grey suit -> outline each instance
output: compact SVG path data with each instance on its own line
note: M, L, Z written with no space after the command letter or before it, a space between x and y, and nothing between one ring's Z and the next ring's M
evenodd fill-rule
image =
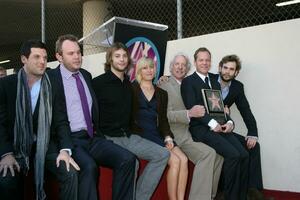
M190 191L189 200L209 200L214 198L216 194L223 161L223 158L217 154L216 154L215 150L203 143L199 142L194 142L189 131L189 120L187 115L187 111L185 107L181 96L179 83L171 76L168 82L162 84L160 87L168 92L168 111L167 113L170 126L175 138L175 140L178 145L188 157L195 165L193 176L192 183Z

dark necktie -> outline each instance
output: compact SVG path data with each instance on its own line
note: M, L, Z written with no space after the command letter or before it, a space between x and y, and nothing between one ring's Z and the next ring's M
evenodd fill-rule
M93 137L93 129L91 117L89 110L89 108L86 94L84 88L83 84L79 76L79 73L75 73L77 74L72 74L72 76L76 79L76 83L78 91L80 96L82 109L83 111L84 117L86 122L88 135L91 137Z
M209 78L207 77L205 77L205 82L208 87L209 89L210 87L209 82Z

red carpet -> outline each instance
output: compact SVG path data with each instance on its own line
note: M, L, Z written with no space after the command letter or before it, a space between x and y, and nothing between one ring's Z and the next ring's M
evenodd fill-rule
M264 190L264 193L266 197L273 197L274 199L275 200L300 200L300 193L289 192L285 191L266 190Z

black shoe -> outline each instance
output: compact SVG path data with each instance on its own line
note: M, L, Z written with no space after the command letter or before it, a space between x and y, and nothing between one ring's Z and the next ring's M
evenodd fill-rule
M247 199L248 200L265 200L264 196L262 192L254 188L250 188L249 190L248 188Z

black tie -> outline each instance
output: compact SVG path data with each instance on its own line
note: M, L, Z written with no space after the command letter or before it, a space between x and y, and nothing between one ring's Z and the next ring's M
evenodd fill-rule
M208 87L209 89L210 87L209 82L209 78L207 77L205 77L205 82Z

